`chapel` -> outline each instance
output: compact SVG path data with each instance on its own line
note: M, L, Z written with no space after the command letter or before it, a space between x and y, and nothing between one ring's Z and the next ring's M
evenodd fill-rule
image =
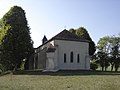
M45 35L42 41L42 45L38 46L40 47L35 48L35 52L31 57L29 64L29 69L40 69L48 71L66 70L89 70L90 68L90 64L89 47L89 41L79 37L76 35L66 30L64 30L62 31L50 39L48 40Z

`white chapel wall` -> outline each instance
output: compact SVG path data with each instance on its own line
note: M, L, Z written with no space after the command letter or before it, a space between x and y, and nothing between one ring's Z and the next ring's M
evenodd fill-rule
M79 42L73 41L59 40L55 40L55 45L59 46L56 48L58 48L57 55L58 53L57 59L58 57L58 68L61 69L69 69L67 70L72 69L70 70L74 69L72 70L77 69L89 69L89 60L88 59L86 63L85 64L86 55L88 55L88 50L89 44L86 42ZM74 59L72 64L70 61L70 52L73 52ZM80 61L78 64L77 59L77 54L81 55L80 56ZM66 63L64 63L64 53L66 53ZM86 66L87 64L88 66Z

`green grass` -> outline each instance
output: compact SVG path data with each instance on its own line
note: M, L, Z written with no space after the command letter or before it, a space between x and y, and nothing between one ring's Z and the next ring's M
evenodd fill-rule
M61 71L56 73L51 73L31 72L21 72L21 76L19 72L19 74L15 75L8 74L0 77L0 90L120 90L120 72L101 72L81 71Z

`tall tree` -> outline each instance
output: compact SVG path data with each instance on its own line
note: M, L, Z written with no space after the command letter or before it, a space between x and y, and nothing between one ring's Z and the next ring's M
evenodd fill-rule
M96 63L100 65L101 68L102 66L102 70L103 72L105 68L105 72L106 71L109 65L109 62L107 53L106 53L102 51L98 51L96 55L97 59Z
M30 27L29 29L27 21L26 19L25 12L21 7L17 6L14 6L3 16L2 21L2 27L0 35L1 37L0 36L1 56L1 62L6 68L7 69L14 69L12 68L16 69L19 68L24 58L25 58L27 63L30 56L33 52L34 51L33 48L33 41L31 40L30 33Z
M106 36L101 38L100 39L97 44L97 49L100 51L107 53L109 53L111 42L110 44L111 38L112 37Z
M107 68L110 64L109 63L110 63L110 60L109 60L110 58L109 58L109 50L110 50L110 37L109 36L105 36L105 37L100 38L100 40L98 41L98 43L97 43L97 50L98 52L97 52L98 61L101 67L102 67L102 72L104 69L105 68L105 72ZM109 59L108 59L109 58Z
M97 63L97 58L98 60L97 55L95 52L94 55L91 56L90 69L95 70L98 68L99 63Z
M113 37L108 36L100 38L100 41L99 39L97 47L98 51L97 49L98 53L98 57L102 59L98 60L99 62L101 60L103 64L104 68L105 67L109 67L108 66L110 62L111 66L110 64L111 68L111 72L112 71L114 67L116 72L117 71L120 65L120 37L114 37L116 36ZM105 62L107 62L105 65L104 67L104 63ZM102 52L102 54L100 53L98 52ZM101 64L101 62L98 63Z
M69 31L75 34L80 37L90 41L89 44L89 55L92 56L96 50L95 44L92 40L87 30L83 27L79 27L78 29L70 29Z
M112 72L114 66L115 70L116 71L117 71L120 65L120 37L111 37L111 47L110 51L111 59L111 70Z

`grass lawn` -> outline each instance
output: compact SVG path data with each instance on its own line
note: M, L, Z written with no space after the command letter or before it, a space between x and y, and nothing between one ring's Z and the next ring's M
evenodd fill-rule
M59 72L54 73L50 73L32 72L28 72L20 74L14 75L9 74L2 76L0 76L0 90L120 90L120 72L102 72L84 71L61 71Z

